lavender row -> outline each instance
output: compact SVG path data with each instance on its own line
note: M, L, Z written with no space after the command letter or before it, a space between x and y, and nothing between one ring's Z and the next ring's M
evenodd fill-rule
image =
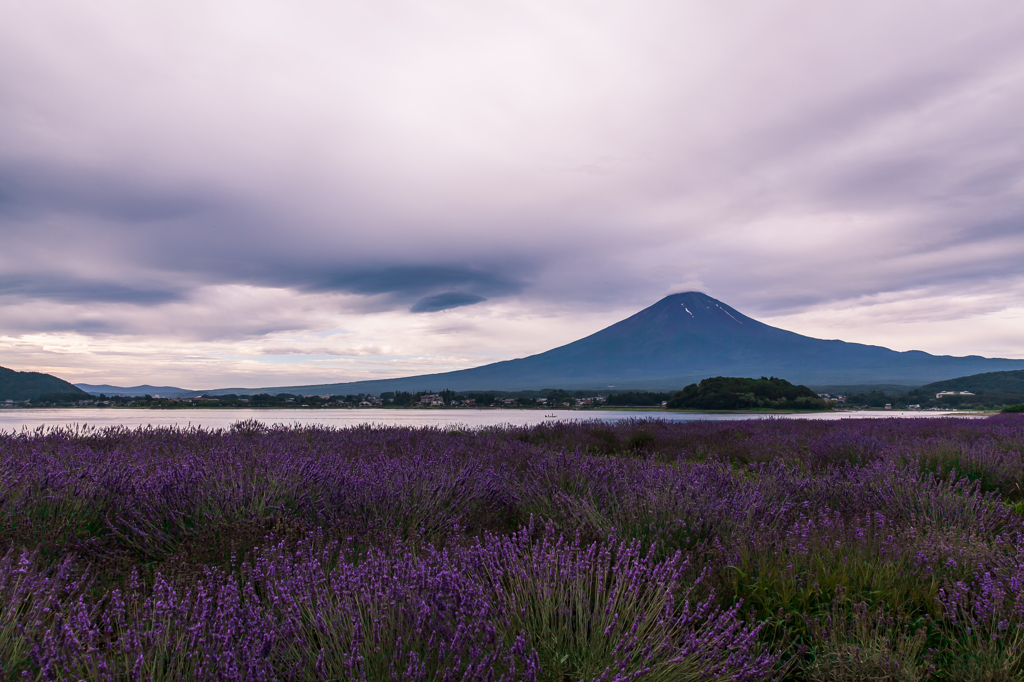
M678 424L644 421L613 425L596 422L482 430L269 428L246 422L226 431L160 429L22 433L0 437L0 536L14 551L5 562L3 641L41 678L223 679L229 660L238 679L708 679L837 679L1014 678L1024 672L1024 548L1020 483L1024 480L1024 419L1008 416L984 420L784 421Z

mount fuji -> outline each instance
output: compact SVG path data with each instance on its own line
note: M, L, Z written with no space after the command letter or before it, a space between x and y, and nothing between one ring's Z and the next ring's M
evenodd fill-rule
M752 377L773 376L808 385L902 384L917 385L983 372L1024 369L1024 360L942 356L915 350L900 352L877 346L814 338L766 325L701 292L673 294L628 318L577 341L535 355L459 371L382 380L259 389L220 389L209 394L275 392L348 394L451 389L456 390L537 390L547 388L584 389L675 389L714 376Z

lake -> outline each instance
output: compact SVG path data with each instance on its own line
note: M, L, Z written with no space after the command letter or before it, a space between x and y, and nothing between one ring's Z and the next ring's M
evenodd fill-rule
M0 431L7 432L44 427L84 426L100 427L117 426L201 426L207 428L227 428L239 421L254 419L267 424L316 425L343 428L365 424L411 426L421 427L458 425L472 428L499 425L527 426L557 420L599 420L614 421L633 418L651 418L672 421L728 421L771 418L830 420L834 419L911 417L915 418L972 417L977 418L982 415L944 412L896 411L873 411L788 414L767 414L701 413L646 411L604 411L485 409L318 409L178 409L174 410L144 409L78 408L26 409L9 408L0 410Z

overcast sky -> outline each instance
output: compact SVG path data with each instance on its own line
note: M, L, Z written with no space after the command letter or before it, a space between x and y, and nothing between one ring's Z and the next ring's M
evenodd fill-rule
M675 292L700 290L766 322L804 334L947 354L1024 358L1024 5L1019 1L921 2L529 2L68 2L0 0L0 366L53 373L75 382L213 387L278 385L377 378L463 368L546 350L598 330Z

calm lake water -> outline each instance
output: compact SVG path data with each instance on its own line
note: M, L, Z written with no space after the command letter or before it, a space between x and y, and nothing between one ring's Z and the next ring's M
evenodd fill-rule
M46 408L40 409L0 409L0 431L7 432L44 427L87 426L95 427L120 426L201 426L207 428L227 428L239 421L254 419L266 424L303 425L319 425L343 428L364 424L414 426L442 426L457 425L471 428L498 425L535 425L546 421L598 419L612 421L634 418L651 418L672 421L727 421L770 418L805 419L884 418L900 417L931 418L978 416L944 412L876 411L794 414L719 414L651 411L599 411L488 409L426 410L362 409L190 409L162 410L158 409Z

